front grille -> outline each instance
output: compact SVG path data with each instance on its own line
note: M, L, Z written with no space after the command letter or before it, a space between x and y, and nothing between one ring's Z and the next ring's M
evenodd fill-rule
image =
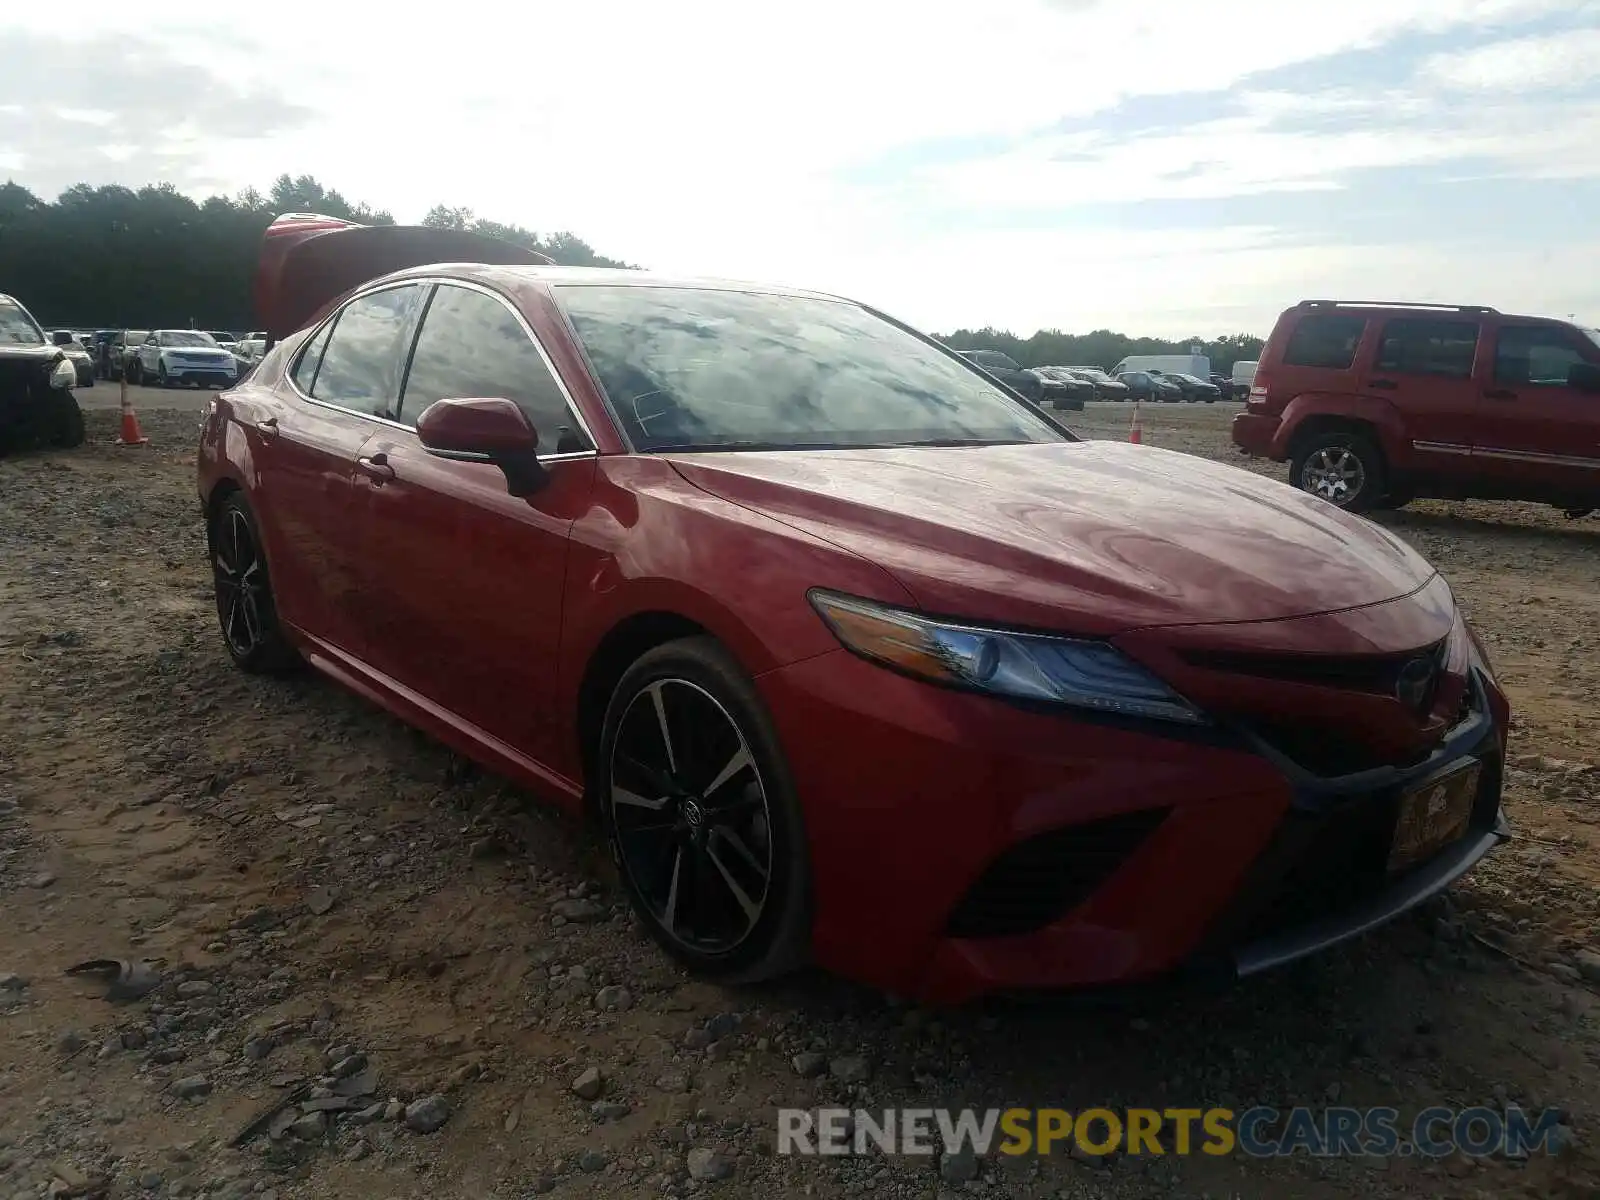
M1371 655L1259 654L1246 652L1197 650L1185 652L1184 658L1196 666L1215 671L1394 696L1401 672L1407 664L1420 657L1432 659L1436 672L1442 665L1447 642L1442 640L1427 646L1399 654Z
M1386 766L1407 767L1424 760L1434 747L1430 745L1421 747L1408 756L1398 756L1325 725L1257 720L1241 722L1275 750L1304 770L1321 777L1330 778Z
M1049 831L1012 846L995 859L965 896L948 921L948 935L963 938L997 937L1032 932L1054 921L1090 897L1168 816L1169 808L1141 810Z

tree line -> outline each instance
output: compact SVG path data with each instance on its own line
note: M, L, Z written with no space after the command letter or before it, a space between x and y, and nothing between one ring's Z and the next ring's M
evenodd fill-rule
M251 187L233 197L213 196L198 203L169 184L141 187L75 185L50 203L12 181L0 186L0 291L18 297L46 326L82 328L195 328L245 330L255 327L252 282L262 233L275 217L285 212L312 211L369 224L394 225L391 213L349 199L311 177L280 175L265 195ZM470 210L437 206L424 221L431 226L470 229L535 249L567 265L627 266L597 253L570 231L542 236L523 227L478 219Z
M19 297L48 327L188 327L245 330L257 325L250 292L261 235L277 214L307 210L370 224L395 224L391 213L349 199L310 176L282 174L264 195L252 187L233 197L213 196L197 203L168 183L140 188L78 184L49 202L12 181L0 186L0 290ZM1174 342L1098 330L1081 336L1043 329L1027 338L987 327L940 336L955 349L1000 349L1023 365L1096 365L1107 368L1129 354L1185 353L1199 343L1217 370L1227 371L1235 360L1258 358L1262 339L1247 335ZM563 265L621 267L631 265L603 256L571 231L541 235L524 227L478 217L470 208L438 205L421 222L433 228L465 229L537 250Z

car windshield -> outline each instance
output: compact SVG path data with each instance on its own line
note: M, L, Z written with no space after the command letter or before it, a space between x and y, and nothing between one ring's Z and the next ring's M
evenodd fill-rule
M13 345L39 345L45 342L44 334L20 305L8 300L0 301L0 344Z
M970 445L1060 442L1070 437L1034 416L980 373L930 343L851 302L811 297L685 287L562 285L556 288L611 406L633 445L640 451L742 449L819 449L876 446Z
M1097 368L1079 367L1068 368L1077 375L1100 381L1110 381L1110 376L1103 370Z
M161 345L180 347L207 347L214 348L217 344L210 334L200 331L165 331L159 334L159 341Z

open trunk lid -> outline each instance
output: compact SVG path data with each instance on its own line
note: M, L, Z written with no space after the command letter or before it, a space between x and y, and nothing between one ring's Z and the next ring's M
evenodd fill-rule
M279 216L264 232L254 283L254 301L261 323L267 331L269 345L302 328L334 299L378 276L406 268L444 262L469 262L502 265L549 265L554 261L543 254L506 242L465 231L411 226L368 226L321 214L295 213Z

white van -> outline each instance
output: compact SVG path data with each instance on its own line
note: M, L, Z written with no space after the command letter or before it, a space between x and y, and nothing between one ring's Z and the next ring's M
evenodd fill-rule
M1158 374L1188 374L1208 383L1211 372L1209 356L1201 354L1183 355L1155 355L1129 356L1116 365L1109 373L1114 377L1126 372L1154 372Z
M1247 392L1256 374L1259 364L1259 360L1242 360L1234 363L1232 369L1231 376L1236 392Z

